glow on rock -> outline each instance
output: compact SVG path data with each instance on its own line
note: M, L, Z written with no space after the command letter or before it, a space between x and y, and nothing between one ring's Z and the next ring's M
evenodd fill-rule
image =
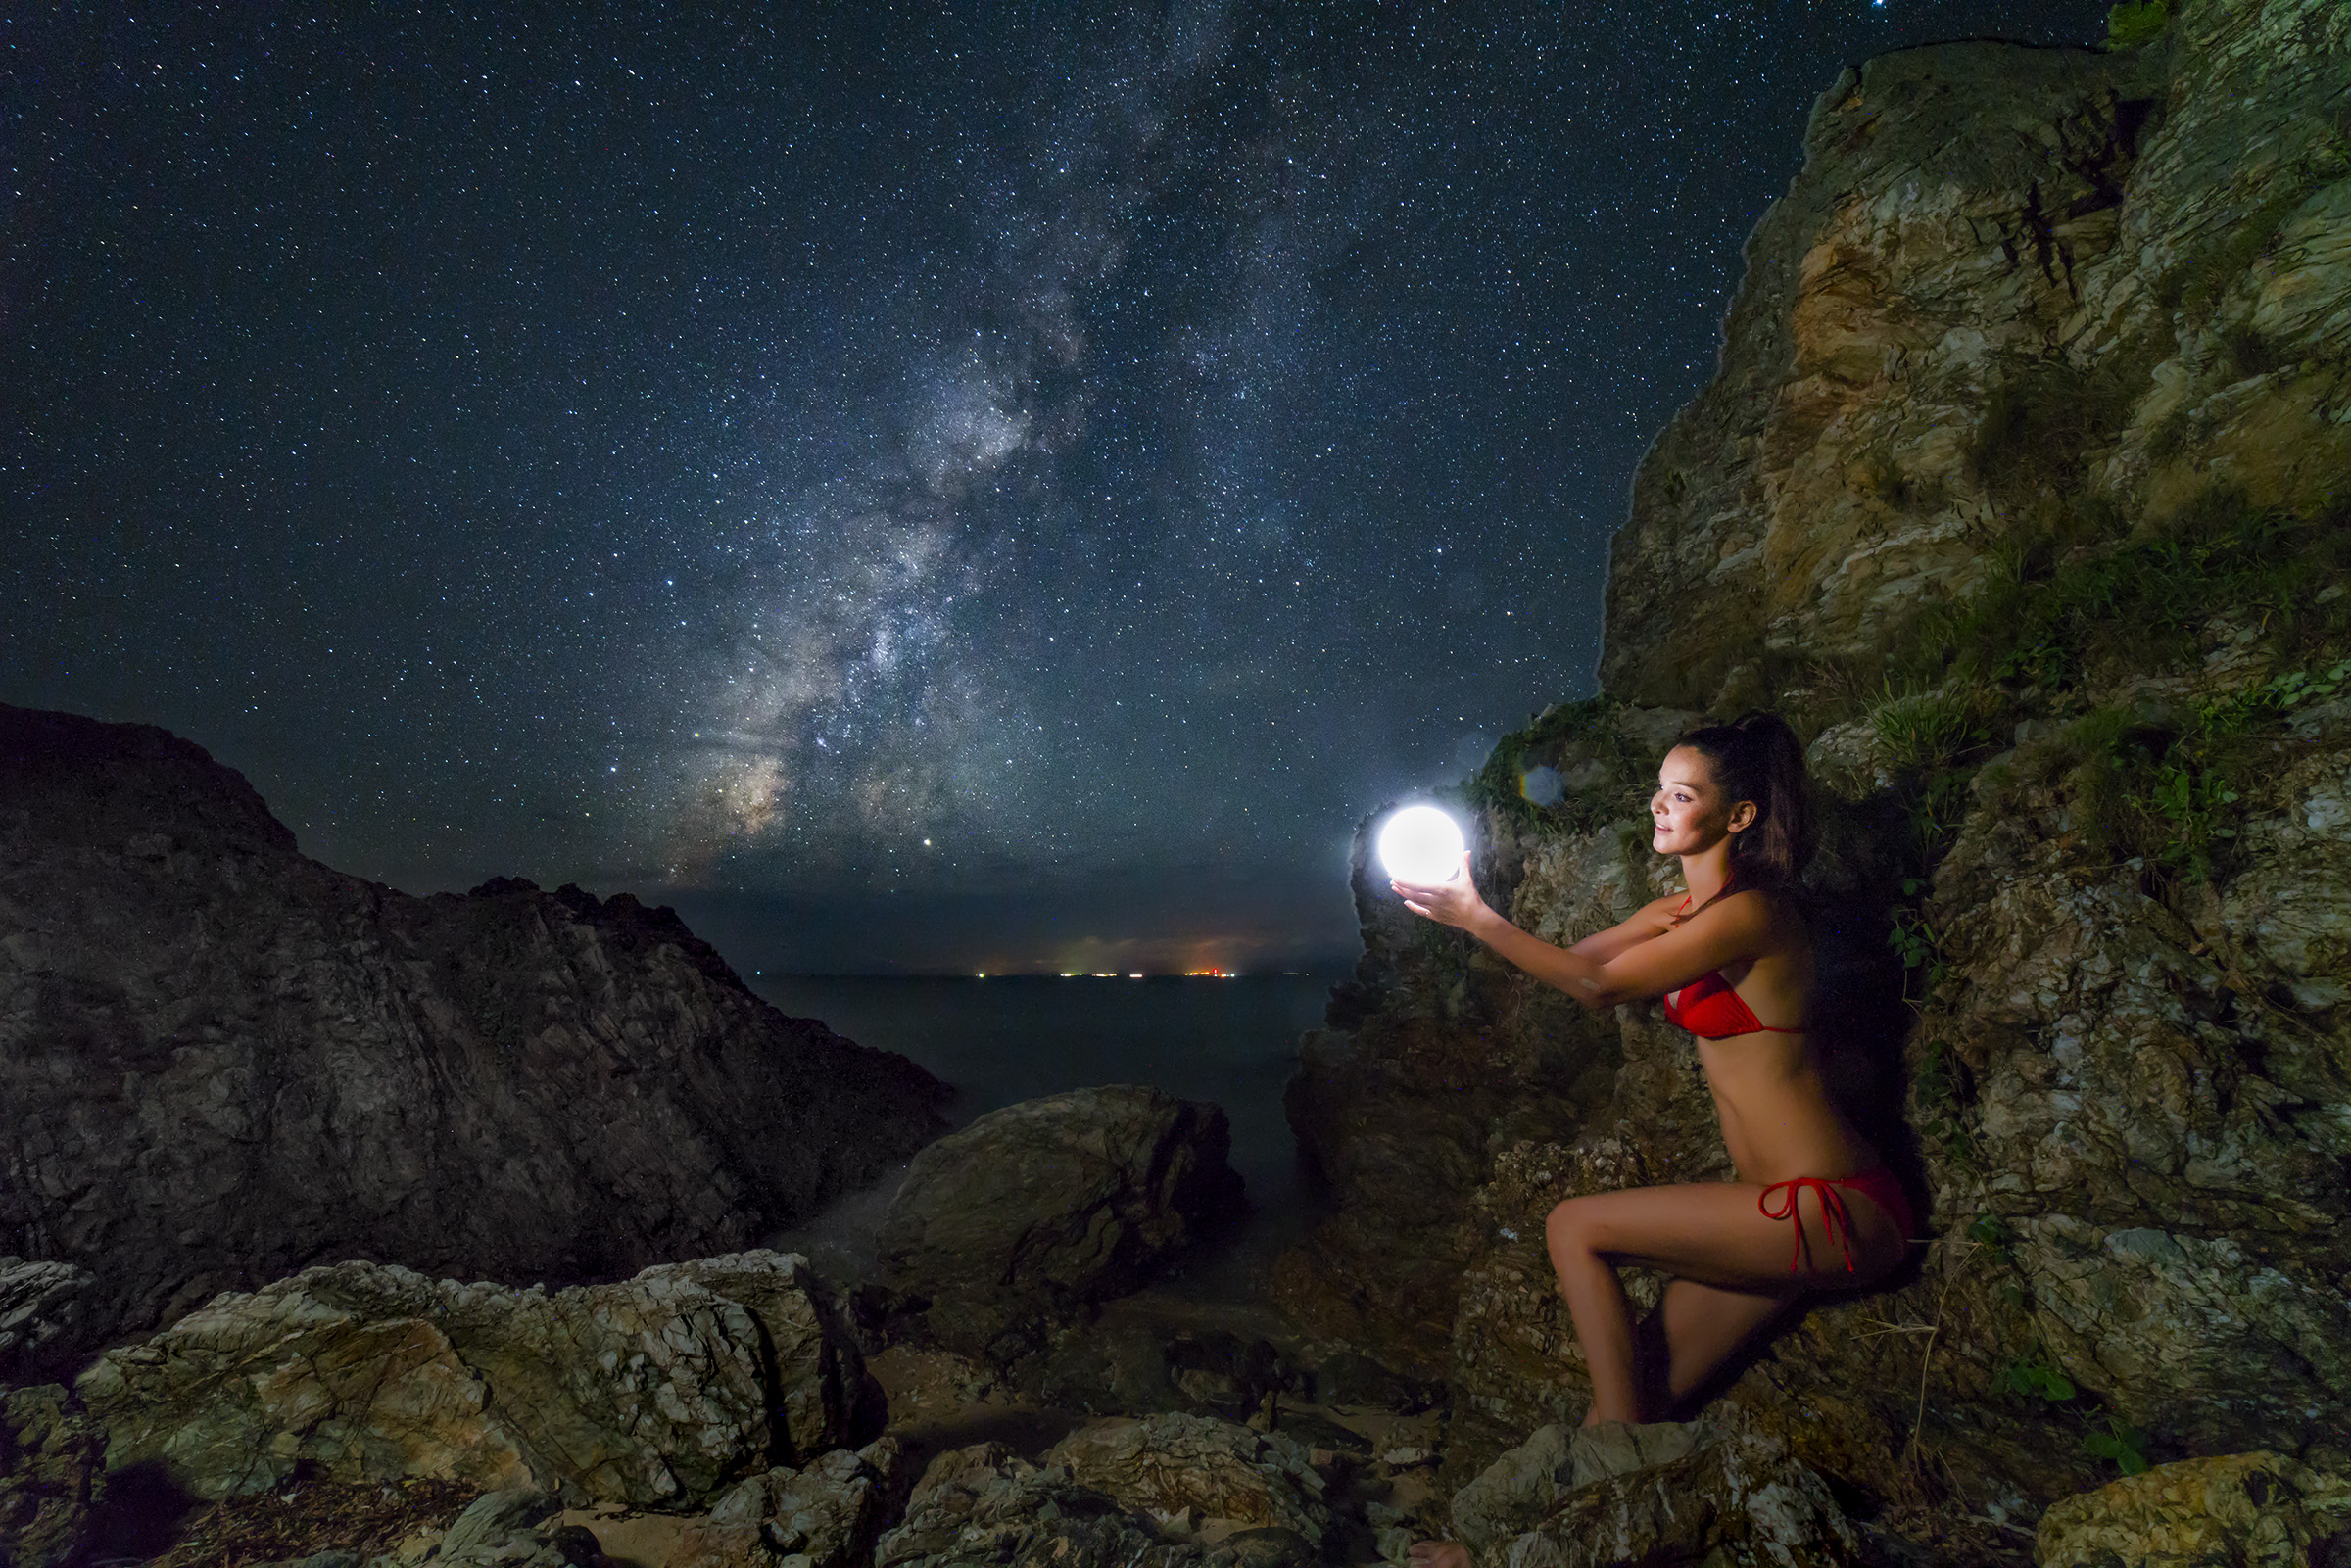
M1451 816L1434 806L1416 805L1395 812L1381 827L1376 843L1378 857L1392 879L1402 882L1426 885L1451 881L1458 874L1466 843L1461 829Z

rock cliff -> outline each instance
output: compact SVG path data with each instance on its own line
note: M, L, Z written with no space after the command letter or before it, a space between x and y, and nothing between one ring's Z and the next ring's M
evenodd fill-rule
M223 1289L257 1286L319 1260L365 1259L467 1277L563 1282L751 1246L778 1226L912 1153L941 1128L939 1084L907 1061L782 1017L665 909L503 879L461 896L414 897L339 874L297 853L293 837L238 774L152 729L0 707L0 1252L87 1269L79 1319L68 1339L93 1338L177 1316ZM73 1318L28 1295L15 1355Z
M2050 1499L2155 1460L2266 1449L2340 1471L2351 1394L2351 11L2326 0L2185 0L2156 42L2106 54L1958 44L1880 58L1845 74L1816 105L1800 175L1754 232L1717 375L1645 458L1612 558L1600 697L1549 709L1502 744L1464 791L1480 820L1480 885L1523 927L1571 941L1671 886L1675 867L1649 854L1643 806L1658 754L1691 719L1771 704L1807 735L1828 826L1809 888L1825 972L1818 1030L1836 1079L1930 1207L1914 1266L1885 1293L1817 1305L1727 1395L1868 1512L1933 1503L2028 1524ZM1591 1019L1446 932L1414 923L1359 869L1366 956L1291 1086L1291 1120L1333 1181L1343 1212L1281 1262L1278 1295L1311 1322L1454 1384L1464 1456L1581 1411L1587 1389L1540 1243L1544 1212L1568 1194L1728 1171L1689 1041L1648 1005Z

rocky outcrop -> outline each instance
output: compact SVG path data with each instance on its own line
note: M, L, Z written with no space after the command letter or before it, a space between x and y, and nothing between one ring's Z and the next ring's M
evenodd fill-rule
M903 1459L896 1439L885 1438L863 1450L837 1449L801 1468L779 1467L740 1483L719 1499L706 1516L685 1530L663 1568L778 1568L787 1558L804 1559L805 1568L846 1568L871 1562L874 1543L887 1514L894 1513Z
M2116 1481L2091 1493L2062 1499L2040 1518L2034 1556L2039 1568L2099 1568L2108 1562L2314 1565L2340 1562L2351 1549L2351 1477L2319 1473L2279 1454L2256 1452L2178 1462Z
M1202 1226L1238 1207L1240 1182L1228 1165L1229 1132L1223 1110L1137 1085L1077 1090L1004 1108L931 1145L915 1159L876 1236L883 1284L919 1308L930 1333L948 1348L1007 1362L1034 1349L1047 1328L1095 1303L1141 1286L1199 1233Z
M77 1408L65 1388L48 1385L11 1390L0 1396L0 1563L10 1568L63 1568L79 1559L88 1544L95 1507L104 1495L104 1435L99 1425Z
M1630 519L1613 543L1602 680L1606 690L1651 705L1730 707L1785 694L1790 663L1879 652L1920 604L1983 583L1999 568L1996 546L2039 528L2080 525L2086 495L2100 493L2138 515L2168 516L2223 478L2253 501L2310 515L2332 505L2351 456L2344 375L2351 356L2350 154L2339 118L2351 18L2325 0L2188 0L2162 46L2115 55L1965 43L1886 56L1846 73L1819 101L1805 138L1805 167L1752 236L1717 376L1658 440L1636 478Z
M1455 1530L1480 1568L1602 1568L1606 1565L1704 1562L1790 1568L1828 1568L1860 1561L1861 1543L1820 1478L1790 1455L1781 1442L1752 1430L1734 1414L1689 1425L1607 1426L1575 1432L1546 1426L1455 1496L1452 1511Z
M32 1377L72 1354L81 1344L84 1301L95 1281L87 1270L70 1263L0 1257L0 1383Z
M155 1464L183 1492L205 1498L273 1488L298 1471L335 1482L456 1479L490 1491L532 1491L641 1507L686 1507L733 1481L854 1443L879 1422L874 1389L824 1290L795 1257L751 1253L649 1269L623 1283L549 1292L437 1281L399 1267L353 1263L314 1268L251 1295L221 1297L143 1344L108 1353L77 1381L76 1392L106 1431L109 1470Z
M1527 929L1568 943L1669 889L1673 868L1648 854L1640 805L1658 755L1692 718L1773 704L1808 735L1827 829L1808 890L1823 972L1814 1032L1840 1092L1913 1187L1923 1218L1914 1271L1859 1301L1824 1301L1741 1374L1726 1398L1804 1463L1873 1506L1929 1499L2009 1530L2124 1465L2266 1448L2325 1471L2351 1417L2351 12L2311 0L2186 0L2158 44L2109 55L1959 44L1874 60L1841 79L1815 109L1802 174L1755 233L1718 376L1645 460L1612 562L1601 697L1545 710L1470 781L1481 887ZM1589 1393L1541 1244L1543 1215L1577 1192L1729 1174L1689 1041L1647 1005L1588 1019L1450 933L1413 924L1359 868L1366 958L1302 1054L1290 1117L1339 1193L1341 1215L1282 1260L1280 1298L1311 1322L1454 1384L1459 1449L1493 1451L1541 1422L1579 1417Z
M357 1257L479 1278L578 1280L744 1246L905 1157L938 1129L936 1080L903 1059L864 1049L764 1004L668 910L503 879L463 896L411 897L308 861L244 779L163 731L0 707L0 1250L84 1267L96 1276L83 1333L100 1336L168 1319L225 1288L248 1289L322 1259Z
M1090 1423L1058 1443L1045 1456L1046 1462L1063 1465L1077 1484L1104 1493L1131 1511L1191 1512L1258 1527L1287 1529L1319 1548L1329 1523L1322 1477L1311 1466L1306 1449L1277 1433L1261 1433L1229 1421L1178 1412Z
M904 1521L882 1537L874 1558L875 1568L1125 1568L1145 1558L1175 1568L1208 1564L1209 1553L1188 1543L1164 1541L1151 1522L1119 1508L1108 1497L1076 1484L1060 1466L1041 1467L1012 1455L999 1444L984 1444L943 1453L934 1460L910 1497Z

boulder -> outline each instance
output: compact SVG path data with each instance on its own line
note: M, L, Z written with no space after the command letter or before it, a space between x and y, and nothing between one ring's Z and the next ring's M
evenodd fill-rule
M1187 1509L1202 1517L1239 1521L1248 1526L1288 1530L1319 1545L1330 1522L1322 1479L1310 1464L1307 1450L1291 1439L1212 1417L1171 1411L1142 1418L1114 1418L1088 1423L1064 1439L1045 1454L1046 1462L1063 1465L1076 1483L1107 1495L1130 1510L1175 1513Z
M1684 1458L1700 1445L1700 1429L1692 1423L1605 1423L1588 1429L1549 1424L1502 1455L1453 1497L1450 1513L1454 1535L1476 1553L1538 1528L1570 1494L1611 1477Z
M885 1438L863 1450L837 1449L800 1468L779 1467L737 1484L721 1497L706 1516L684 1529L663 1568L776 1568L787 1556L804 1559L793 1568L846 1568L869 1561L878 1529L889 1508L902 1456L895 1439Z
M2351 1475L2323 1473L2275 1452L2257 1451L2169 1463L2055 1502L2041 1517L2034 1556L2039 1568L2101 1568L2110 1563L2208 1565L2212 1568L2299 1568L2351 1561Z
M245 779L165 731L0 706L0 1144L12 1158L0 1194L0 1251L77 1264L97 1276L79 1335L88 1344L164 1322L225 1289L249 1290L315 1261L360 1257L466 1278L568 1283L745 1247L892 1166L940 1129L937 1081L917 1066L779 1014L667 909L501 878L464 896L414 897L307 860Z
M876 1236L884 1286L922 1307L930 1333L949 1348L1007 1362L1035 1348L1048 1328L1096 1302L1133 1290L1148 1280L1211 1219L1238 1206L1240 1181L1228 1166L1229 1133L1223 1110L1135 1085L1082 1089L1004 1108L935 1143L916 1157Z
M0 1564L8 1568L62 1568L77 1559L89 1540L95 1507L103 1496L105 1436L99 1425L80 1410L63 1386L46 1385L12 1390L0 1397Z
M556 1498L528 1486L488 1493L466 1507L444 1533L434 1562L454 1568L562 1568L562 1556L548 1541L547 1523L556 1515L559 1505Z
M1832 1568L1859 1561L1860 1542L1818 1475L1791 1456L1783 1443L1751 1428L1733 1409L1688 1425L1620 1425L1563 1436L1563 1428L1547 1428L1456 1495L1455 1522L1479 1568L1611 1568L1673 1563Z
M910 1497L903 1522L881 1538L874 1554L874 1568L1130 1568L1148 1554L1154 1568L1209 1568L1210 1554L1195 1544L1164 1535L1148 1520L1122 1509L1112 1497L1079 1484L1058 1464L1040 1467L1009 1454L1001 1445L990 1443L943 1452L933 1461Z
M648 1269L626 1282L551 1293L433 1280L398 1267L356 1262L314 1268L253 1295L224 1295L145 1343L107 1353L77 1383L77 1392L106 1429L108 1469L156 1462L187 1494L215 1498L272 1487L301 1467L327 1480L373 1481L412 1476L461 1480L488 1490L559 1492L566 1499L683 1509L737 1479L852 1443L877 1413L864 1365L822 1286L795 1256L755 1253Z
M16 1381L54 1368L82 1346L83 1302L94 1281L89 1271L71 1262L0 1257L0 1380Z

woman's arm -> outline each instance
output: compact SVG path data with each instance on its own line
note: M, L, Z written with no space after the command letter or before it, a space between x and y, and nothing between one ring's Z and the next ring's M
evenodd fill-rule
M1643 925L1656 925L1660 901L1602 936L1626 938L1605 957L1581 944L1564 950L1521 930L1488 907L1476 890L1464 855L1462 873L1444 885L1392 883L1414 913L1464 929L1529 974L1596 1010L1675 989L1727 963L1758 956L1770 944L1770 908L1760 894L1739 894L1719 899L1684 923L1641 935Z
M1605 965L1632 946L1661 934L1673 925L1671 910L1680 900L1669 897L1654 900L1626 920L1569 944L1566 950Z

